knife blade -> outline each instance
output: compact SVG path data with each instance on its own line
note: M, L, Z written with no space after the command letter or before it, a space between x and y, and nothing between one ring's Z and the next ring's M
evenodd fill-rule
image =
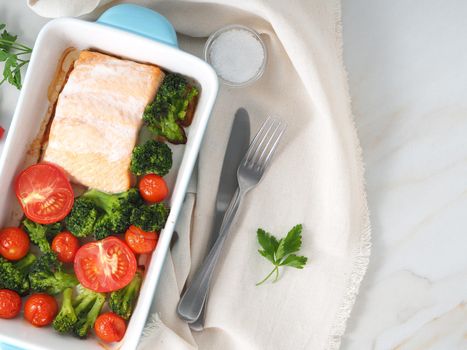
M240 163L249 146L250 140L250 122L248 113L244 108L240 108L236 111L232 127L223 162L217 193L214 218L207 251L209 252L212 246L216 240L219 233L225 212L238 186L237 179L237 170ZM201 331L204 327L204 319L207 300L199 318L195 321L189 324L190 328L195 331Z
M236 112L225 154L218 187L215 208L215 213L208 250L212 247L220 230L225 212L238 186L237 179L237 170L241 160L248 149L250 141L250 124L248 112L243 108L239 108Z

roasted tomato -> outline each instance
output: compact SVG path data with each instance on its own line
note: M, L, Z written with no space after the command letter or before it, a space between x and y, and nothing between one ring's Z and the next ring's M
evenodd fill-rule
M16 227L8 227L0 230L0 254L5 258L9 260L20 260L28 253L30 244L29 236L21 229Z
M129 247L121 240L115 237L108 237L102 240L88 243L82 246L76 254L74 261L74 269L79 282L85 287L97 292L111 292L125 287L133 278L136 271L137 264L135 256Z
M99 316L96 320L94 327L95 332L98 337L102 340L106 342L117 342L123 339L124 335L126 331L126 325L124 319L112 312L108 312Z
M41 327L49 325L53 320L57 314L58 310L58 306L55 298L48 294L38 293L30 296L27 300L25 304L24 311L24 318L28 321L33 325L37 327Z
M20 313L21 307L22 302L19 294L14 291L6 289L0 289L0 318L6 319L10 319L15 317Z
M142 197L147 201L153 203L160 202L164 200L168 195L169 191L167 185L165 181L162 177L155 174L148 174L143 176L139 183L139 190Z
M74 194L70 183L61 169L54 165L47 163L41 163L31 166L20 173L16 180L15 188L16 194L26 216L33 221L42 224L48 224L60 221L65 218L72 208L74 200Z
M143 254L152 252L155 248L157 244L158 240L158 232L147 232L133 225L131 225L128 229L125 234L125 241L135 254Z
M62 262L66 263L70 263L74 261L75 256L79 248L79 240L74 235L67 231L65 231L60 233L53 239L52 244L52 250L57 253L58 259Z

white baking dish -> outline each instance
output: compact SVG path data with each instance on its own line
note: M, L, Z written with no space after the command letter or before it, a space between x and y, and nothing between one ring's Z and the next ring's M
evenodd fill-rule
M118 344L101 344L94 336L84 341L70 336L60 336L49 327L45 329L34 328L20 317L13 320L0 320L0 343L28 350L57 350L100 349L104 348L117 349L133 349L137 346L153 297L187 187L199 150L205 129L217 94L218 84L217 76L210 66L198 58L182 51L177 48L175 32L165 19L153 11L132 5L119 5L111 9L101 17L101 23L95 23L74 19L60 19L49 22L41 31L37 38L3 153L0 159L0 227L7 225L11 220L12 211L16 204L13 188L13 182L16 175L24 166L25 155L38 132L49 105L47 97L47 90L56 69L58 61L65 49L72 47L79 49L93 49L136 61L153 63L171 71L183 74L197 81L201 89L200 97L193 122L188 133L188 140L183 154L170 201L171 211L168 219L148 268L137 305L126 332L125 338Z

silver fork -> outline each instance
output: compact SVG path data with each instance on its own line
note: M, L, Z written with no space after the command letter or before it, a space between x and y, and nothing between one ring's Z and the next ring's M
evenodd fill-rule
M285 123L274 117L268 117L254 138L237 171L238 188L233 197L225 214L220 230L219 236L188 287L185 291L180 300L177 309L178 315L189 323L196 321L200 315L209 292L210 284L216 265L231 226L235 219L241 203L246 193L259 183L269 163L286 128Z

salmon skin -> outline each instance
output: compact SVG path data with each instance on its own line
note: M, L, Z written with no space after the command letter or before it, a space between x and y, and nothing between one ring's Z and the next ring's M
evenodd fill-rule
M131 186L131 175L129 169L132 151L136 143L142 123L142 116L146 105L152 101L164 77L163 71L156 66L120 59L97 52L81 51L68 80L58 98L55 114L50 130L49 139L44 155L44 161L55 163L63 168L72 182L110 193L118 193L128 190Z

